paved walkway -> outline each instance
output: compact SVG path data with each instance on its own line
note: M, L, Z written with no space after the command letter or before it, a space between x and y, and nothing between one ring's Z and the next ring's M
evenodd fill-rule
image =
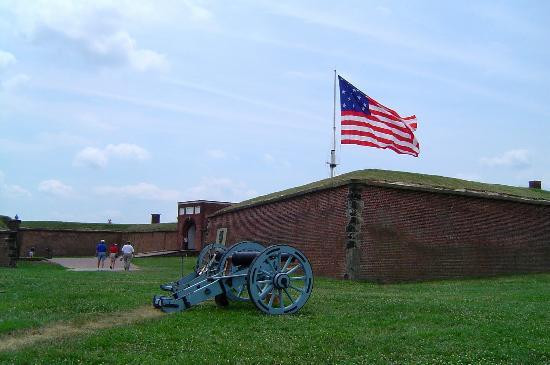
M139 258L147 257L164 256L175 255L179 253L180 251L173 250L171 251L153 251L141 253L137 253L133 256Z
M82 257L80 258L54 258L46 260L53 263L59 264L67 268L72 271L97 271L97 257ZM115 266L115 269L111 270L109 267L110 263L110 259L108 257L105 261L105 265L102 269L100 265L100 271L124 271L124 262L117 258ZM131 271L140 269L131 263L130 270Z

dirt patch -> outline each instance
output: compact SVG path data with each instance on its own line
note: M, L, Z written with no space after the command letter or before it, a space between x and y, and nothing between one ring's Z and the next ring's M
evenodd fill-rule
M108 272L117 271L124 271L124 264L120 260L120 258L117 258L114 269L109 268L110 263L109 258L106 259L103 267L97 268L97 258L93 257L81 257L75 258L58 257L46 260L49 262L58 264L66 268L71 271L110 271ZM130 264L130 271L140 270L139 268L133 264Z
M148 306L138 308L130 312L122 314L113 314L104 316L100 319L79 324L64 322L60 322L35 329L25 330L14 335L0 338L0 351L12 351L43 341L52 341L69 337L90 334L98 330L106 329L118 326L132 324L144 320L158 317L163 315L163 312Z

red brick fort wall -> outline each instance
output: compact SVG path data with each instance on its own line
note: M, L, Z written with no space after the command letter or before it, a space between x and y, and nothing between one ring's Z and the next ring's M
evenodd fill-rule
M213 243L216 239L216 233L218 228L228 228L226 242L227 247L242 240L251 240L259 242L265 245L279 243L291 245L303 251L310 261L316 275L339 277L343 277L345 269L345 229L347 221L345 204L348 188L344 187L312 193L264 205L247 208L210 217L206 240Z
M484 198L370 186L363 186L361 195L364 202L362 232L360 278L382 282L388 282L499 275L517 273L550 272L550 206Z

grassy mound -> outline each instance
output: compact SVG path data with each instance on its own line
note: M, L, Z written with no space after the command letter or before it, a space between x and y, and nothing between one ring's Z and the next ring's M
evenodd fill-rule
M550 191L538 189L533 189L496 184L490 184L440 176L406 172L372 169L355 171L327 179L269 194L250 199L233 205L222 210L223 212L254 205L261 204L287 198L297 194L339 186L351 182L352 180L367 183L371 182L380 183L390 183L427 188L455 191L467 191L490 195L500 195L506 197L513 197L525 199L540 200L550 201Z
M144 224L119 224L97 223L66 222L58 221L23 221L21 224L21 228L37 229L45 229L60 230L58 229L73 230L100 231L134 232L144 232L167 231L175 231L177 228L177 223Z

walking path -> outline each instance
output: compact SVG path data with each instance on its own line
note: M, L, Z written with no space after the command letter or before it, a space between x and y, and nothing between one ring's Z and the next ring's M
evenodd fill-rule
M97 257L81 257L79 258L56 258L48 259L47 261L61 265L67 268L72 271L97 271ZM108 257L105 261L105 267L98 269L101 271L124 271L124 262L117 258L114 269L109 268L110 263L110 259ZM139 267L131 263L130 271L139 270Z
M170 251L153 251L140 253L136 253L134 257L139 258L147 257L166 256L174 256L180 253L180 251L172 250Z
M42 341L50 341L54 342L61 339L77 336L94 334L99 330L131 324L154 318L160 317L164 313L159 310L152 308L152 306L146 306L122 313L112 313L105 315L98 319L83 323L59 321L49 324L43 327L24 330L16 332L14 335L1 337L0 346L0 351L14 351L26 346L29 346Z

